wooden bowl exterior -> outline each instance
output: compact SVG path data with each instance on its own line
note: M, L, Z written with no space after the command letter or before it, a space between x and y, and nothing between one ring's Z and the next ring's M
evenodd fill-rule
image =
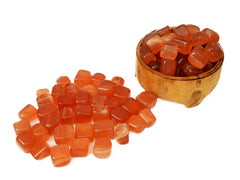
M188 108L193 107L201 103L202 100L214 89L217 84L219 80L220 75L223 61L224 57L217 62L212 69L197 76L179 77L171 76L163 74L152 69L141 60L139 53L139 49L141 45L141 41L137 45L136 72L136 76L139 82L144 89L151 91L156 94L159 98L183 104Z

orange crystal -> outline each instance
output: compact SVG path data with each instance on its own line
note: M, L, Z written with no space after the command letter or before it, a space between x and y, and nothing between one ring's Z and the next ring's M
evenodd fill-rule
M140 47L139 52L139 54L142 60L147 64L152 61L156 61L156 57L155 56L150 50L146 44L144 44Z
M187 24L187 27L190 33L191 34L192 34L196 33L200 31L200 28L198 26L191 24Z
M207 44L205 48L204 49L205 54L208 58L210 62L214 62L213 63L218 61L219 60L223 57L223 51L219 44L216 42L212 42L208 44Z
M129 129L128 124L124 123L120 123L116 125L116 131L115 129L116 133L115 138L119 144L127 144L129 141Z
M189 54L192 48L192 44L193 45L191 40L189 39L184 38L180 37L177 37L177 36L173 38L172 42L176 44L178 48L178 52L184 54Z
M208 28L206 28L202 30L204 33L205 31L205 33L207 36L207 40L208 44L210 42L218 42L219 40L219 35L214 31Z
M198 45L202 45L206 44L208 40L207 37L206 33L204 31L200 31L192 35L192 41L194 46Z
M114 122L111 120L96 120L94 123L94 137L97 138L108 138L113 139L114 137Z
M127 121L128 127L129 125L129 130L136 133L140 133L144 130L146 125L143 119L136 115L132 115Z
M150 127L155 123L156 119L156 118L149 108L146 108L144 109L139 112L139 116L145 121L146 127Z
M118 76L114 76L112 79L112 83L113 82L117 85L115 86L122 85L123 87L124 83L124 79L123 78Z
M169 59L173 60L177 57L178 49L177 45L173 43L167 42L165 42L162 47L160 53L160 57L164 59Z
M75 100L76 95L79 91L79 89L77 85L73 83L70 83L65 86L65 87L67 94L73 95L72 96Z
M53 98L55 103L57 104L58 102L58 96L66 93L66 91L64 87L60 84L57 84L53 86L51 94Z
M208 60L204 55L203 53L195 49L193 49L189 55L188 58L188 62L194 66L195 67L199 69L201 69L207 64Z
M71 83L71 82L68 76L61 76L56 80L57 84L60 84L65 88L66 85L70 83Z
M71 156L69 148L69 145L65 144L60 144L62 145L57 145L51 148L51 158L52 162L55 167L65 166L65 165L69 164L70 160L71 160Z
M61 125L57 126L54 130L54 139L57 145L58 144L67 144L71 143L75 136L74 130L74 126L72 125Z
M177 62L175 60L165 59L161 59L159 62L160 66L159 71L164 74L174 76L176 72Z
M76 96L76 104L83 104L87 105L90 104L91 96L91 94L89 92L85 91L81 91L77 93Z
M192 35L191 34L187 26L183 24L181 25L180 25L173 29L173 33L180 37L184 37L188 38Z
M108 80L103 80L97 87L97 92L103 94L107 95L108 97L112 96L116 85L112 81Z
M70 146L70 152L72 157L86 157L88 154L89 148L89 144L90 142L88 138L77 138L73 140Z
M91 120L92 116L92 107L90 105L78 104L76 106L76 111L75 109L76 113L76 123L85 122L89 122Z
M130 89L126 87L122 86L116 86L115 90L114 88L113 96L119 99L120 103L121 103L127 98L130 96Z
M74 124L75 120L75 114L72 108L70 107L64 107L61 111L60 113L61 121L62 124Z
M23 132L27 131L31 131L31 127L29 121L25 120L20 120L22 121L15 122L13 125L15 132L16 135L18 135Z
M96 88L93 84L89 84L87 85L86 85L80 88L80 91L84 91L89 92L92 97L96 92Z
M86 85L91 83L91 73L89 71L83 70L79 70L76 75L74 81L77 85L77 86L81 88L82 87Z
M37 111L35 107L33 105L29 104L25 106L18 114L19 118L23 120L26 120L31 121L37 118Z
M189 63L185 63L182 68L182 69L187 76L194 76L199 74L202 73L202 70L195 67Z
M144 108L144 106L139 102L135 99L130 97L128 98L122 103L122 107L128 111L129 112L135 114L139 112L140 110Z
M111 111L111 118L118 123L124 122L125 121L129 118L130 114L129 112L122 107L120 106L119 106L115 108Z
M108 138L97 138L95 141L94 147L93 148L93 152L94 156L101 159L108 158L110 156L111 152L112 144L110 139Z
M59 109L61 109L65 107L73 107L74 103L74 99L73 99L72 95L68 94L62 94L64 95L59 95L58 98L58 105Z
M102 80L106 80L104 79L106 78L104 74L100 73L94 73L96 74L92 75L91 79L91 83L96 87L99 85Z
M146 107L153 108L155 105L157 101L157 96L153 93L150 91L144 91L140 93L136 98L137 102L138 101Z
M159 53L164 42L159 35L156 35L154 36L147 41L147 45L150 50L155 54Z
M167 34L171 33L171 30L169 26L165 26L165 27L158 30L157 29L157 33L161 36L163 36Z
M30 152L33 157L37 160L39 160L43 159L48 156L50 155L50 149L47 143L45 142L47 141L40 140L36 142L32 148Z
M102 106L93 106L92 111L92 117L94 121L99 120L103 120L110 119L110 109L108 107Z
M99 93L95 93L93 97L92 104L92 106L104 106L104 104L107 98L107 95Z
M75 134L76 138L88 138L90 142L92 142L94 137L94 131L93 124L91 123L78 123L76 124L75 125Z
M114 97L109 97L111 98L107 98L104 103L104 106L108 107L111 111L112 110L121 104L120 103L120 102L118 98Z
M38 107L39 107L45 104L54 103L54 100L51 94L47 93L46 94L42 94L37 97L36 102L37 100Z
M52 134L54 130L61 122L59 115L54 113L55 114L50 114L42 120L42 122L46 128L47 128L49 133Z
M46 88L42 89L37 90L36 94L37 98L39 95L45 94L49 94L49 90Z
M35 136L37 140L47 141L49 138L49 133L46 127L40 123L38 123L32 126L32 131Z
M58 114L58 110L57 106L53 103L48 103L50 104L45 104L39 107L37 111L37 114L40 121L41 121L49 115L52 114Z
M16 137L16 141L18 145L23 152L28 153L30 152L36 140L35 136L34 135L31 131L25 131L21 133Z

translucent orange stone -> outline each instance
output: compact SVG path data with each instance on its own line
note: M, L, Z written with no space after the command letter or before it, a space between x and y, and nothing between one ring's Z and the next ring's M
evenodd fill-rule
M159 62L160 66L159 71L164 74L174 76L176 72L177 62L175 60L165 59L161 59Z
M194 76L199 74L202 73L202 70L195 67L189 63L185 63L182 68L182 69L187 76Z
M31 150L30 152L33 157L37 160L39 160L43 159L48 156L50 155L50 149L48 145L45 141L41 140L38 140L34 145Z
M150 50L146 44L143 44L139 49L139 54L142 60L147 64L151 62L152 61L156 61L156 57Z
M108 138L97 138L95 141L94 147L93 148L93 152L94 156L101 159L108 158L110 156L111 152L112 144L110 139Z
M92 116L92 107L90 105L78 104L76 106L76 118L75 122L78 123L85 122L89 122L91 120Z
M120 103L121 103L127 98L130 96L130 89L126 87L122 86L116 86L115 90L114 88L113 96L119 99Z
M54 139L57 145L58 144L64 144L71 143L72 139L73 140L75 136L74 130L74 126L72 125L60 125L56 127L54 131Z
M146 44L148 40L155 36L156 35L158 35L158 32L155 30L145 35L141 40L142 44Z
M104 104L107 98L107 95L99 93L95 93L92 100L92 106L104 106Z
M211 69L214 65L214 64L209 61L208 62L204 67L203 70L205 72Z
M91 94L89 92L85 91L81 91L77 93L76 96L76 104L82 104L89 105L90 103L91 98Z
M58 110L57 106L53 103L49 103L51 104L45 104L39 107L37 111L37 114L40 121L41 121L49 115L52 114L58 114Z
M161 39L165 42L171 42L172 41L174 37L175 37L177 36L173 33L168 33L170 34L166 34L163 36L161 36Z
M31 121L37 118L37 111L35 107L33 105L29 104L25 106L18 114L19 118L23 120L26 120Z
M68 94L72 95L75 100L76 95L79 91L79 89L77 85L73 83L70 83L65 86L65 87L67 94Z
M38 107L39 107L45 104L54 103L54 99L53 99L52 95L47 93L48 94L42 94L38 96L36 100L38 105Z
M153 93L150 91L144 91L140 93L136 98L137 102L138 101L146 107L151 108L153 108L155 105L157 101L157 96Z
M108 107L102 106L93 106L92 109L92 117L94 121L99 120L103 120L110 119L110 109Z
M183 25L180 25L173 29L173 33L180 37L190 37L191 35L191 34L188 28L185 24L181 24Z
M167 34L171 33L171 30L169 26L165 26L165 27L158 30L157 29L157 33L161 36L163 36Z
M192 34L193 34L200 31L200 28L198 26L191 24L187 24L187 27L191 35Z
M176 44L168 42L165 42L162 47L160 53L160 57L164 59L169 59L174 60L176 58L178 51L178 46Z
M111 120L97 120L95 121L94 122L94 137L97 138L108 138L113 139L114 137L114 122Z
M106 78L104 74L100 73L94 73L96 74L92 75L91 79L91 83L96 87L99 85L102 80L106 80L104 79Z
M94 131L93 124L91 123L78 123L76 124L75 125L75 134L76 138L88 138L90 142L92 142L94 137Z
M123 78L118 76L114 76L112 79L112 83L113 81L116 85L116 86L120 85L123 86L124 84L124 79Z
M127 120L126 124L127 123L129 127L129 130L136 133L140 133L144 130L146 125L145 124L144 120L138 116L137 115L133 115Z
M131 98L127 98L122 104L122 107L125 109L129 112L135 114L139 112L140 110L144 108L144 106L139 102L135 99L130 97Z
M90 142L88 138L77 138L73 140L70 146L70 152L72 157L86 157L88 154L89 148L89 144Z
M37 90L36 94L37 98L39 95L45 94L49 94L49 90L46 88L42 89Z
M73 107L74 103L74 99L73 99L72 95L68 94L62 94L64 95L59 95L58 98L58 105L59 109L61 109L65 107Z
M65 88L66 85L70 83L71 83L71 81L68 76L61 76L56 80L57 84L60 84Z
M109 97L111 98L107 98L104 103L104 106L110 108L108 109L112 110L116 107L120 105L120 103L119 99L114 97Z
M59 114L61 114L60 116L62 125L63 124L74 124L75 120L75 114L72 108L70 107L66 107L62 108L63 109L59 112L62 112Z
M29 121L25 120L20 120L22 121L15 122L13 125L16 135L18 135L23 132L27 131L31 131L31 127Z
M30 152L36 140L35 136L34 135L31 131L25 131L21 133L16 137L16 141L18 145L23 152L28 153Z
M144 109L139 112L139 116L145 121L146 127L150 127L156 122L156 118L149 108L146 108Z
M208 39L207 40L207 36L205 32L203 31L198 31L200 32L196 32L196 33L192 35L192 41L194 46L198 45L202 45L206 44Z
M176 44L178 48L178 52L184 54L189 54L191 50L193 45L191 40L189 39L184 38L176 36L176 37L173 38L172 42Z
M58 99L58 96L66 93L66 91L64 87L60 84L57 84L52 87L52 91L51 94L53 98L55 103L57 104L58 102L57 103Z
M116 129L115 131L116 133L115 138L119 144L127 144L129 141L129 129L128 124L124 123L120 123L116 125Z
M194 66L195 67L199 69L201 69L207 64L208 60L206 56L204 56L204 54L199 51L198 51L195 49L193 49L189 55L188 58L188 62Z
M103 94L107 95L108 97L112 96L116 85L112 81L108 80L103 80L97 87L97 92Z
M42 120L42 122L46 128L47 128L49 133L52 134L54 130L61 122L59 115L54 113L55 114L50 114Z
M89 92L92 97L96 92L96 87L94 85L90 84L89 84L87 85L86 85L80 88L80 91L84 91Z
M91 73L89 71L83 70L79 70L76 75L74 81L80 88L86 85L91 83Z
M213 63L218 61L219 60L223 57L223 51L219 44L216 42L212 42L208 44L207 44L205 48L204 49L205 54L210 62L214 62Z
M159 35L156 35L154 36L148 40L146 44L147 44L147 45L151 52L155 54L159 53L164 42L160 37Z
M205 31L205 33L207 36L207 40L208 44L210 42L218 42L219 40L219 35L214 31L208 28L206 28L202 30L204 33Z
M185 54L178 53L178 54L175 60L176 60L177 64L178 69L179 68L183 68L182 67L186 62L187 64L187 61L188 55L183 55Z
M129 112L122 107L120 106L119 106L115 108L111 111L111 118L118 123L124 122L125 121L129 118L130 114Z
M32 126L32 131L35 136L37 140L47 141L49 138L49 133L46 127L40 123L38 123Z
M51 158L52 162L55 167L65 166L65 165L69 164L70 160L71 160L71 156L69 148L69 145L65 144L60 144L62 145L57 145L51 148Z

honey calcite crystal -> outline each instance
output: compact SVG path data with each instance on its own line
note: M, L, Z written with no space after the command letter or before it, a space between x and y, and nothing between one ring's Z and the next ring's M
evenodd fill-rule
M155 123L156 119L151 110L155 105L157 101L157 96L149 91L144 91L138 94L135 98L131 97L131 91L128 87L124 86L124 79L119 76L115 76L110 80L106 79L105 75L99 72L92 75L89 71L79 69L73 83L67 76L61 76L56 80L56 84L53 85L51 93L45 88L37 90L36 97L37 108L30 104L24 107L19 113L20 120L14 123L13 125L16 136L16 141L21 150L26 153L30 153L35 160L42 160L49 156L51 157L52 163L55 167L65 166L74 158L79 157L83 158L91 154L98 158L103 159L108 158L112 151L112 144L114 140L121 145L125 145L129 143L129 138L131 133L142 133L146 127L150 127ZM158 37L162 34L168 33L169 29L167 28L154 32ZM156 53L155 47L160 44L154 44L154 38L147 48L152 48L149 52L153 51Z
M140 42L140 45L138 51L140 57L142 61L146 63L152 69L166 75L171 76L183 77L188 76L196 76L213 68L217 61L223 58L223 51L221 47L218 42L219 40L219 36L216 32L209 28L206 28L202 30L197 26L192 24L182 24L175 27L170 28L167 26L161 29L153 31L144 36ZM179 57L185 56L186 61L179 63ZM212 62L212 66L208 66L211 64Z

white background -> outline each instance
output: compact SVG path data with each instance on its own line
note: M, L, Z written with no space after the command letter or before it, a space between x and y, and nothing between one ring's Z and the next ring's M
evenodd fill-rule
M182 179L187 180L240 180L240 106L239 69L240 65L239 54L240 41L239 34L239 6L238 1L186 1L182 0L160 1L127 1L123 0L119 1L92 0L84 1L21 0L16 1L8 0L0 0L0 75L1 79L0 100L0 113L1 117L0 134L1 145L0 152L0 162L1 168L0 179L89 179L151 179L174 180ZM37 89L44 88L51 88L59 76L66 75L73 79L78 69L86 69L93 73L100 72L105 74L108 80L116 75L121 76L125 79L125 85L131 89L133 98L143 90L135 76L135 52L138 41L146 34L153 30L167 25L176 26L184 23L198 25L201 29L208 27L219 33L220 37L220 43L224 50L225 58L219 83L212 93L197 107L189 109L182 105L158 99L157 104L153 111L157 118L156 124L141 134L130 134L130 141L128 145L120 146L114 140L111 157L103 160L95 158L92 154L85 158L74 158L68 166L60 168L54 168L49 157L41 161L34 160L30 154L23 153L17 146L15 142L15 136L12 124L19 120L17 115L20 109L29 103L36 105L35 99Z

